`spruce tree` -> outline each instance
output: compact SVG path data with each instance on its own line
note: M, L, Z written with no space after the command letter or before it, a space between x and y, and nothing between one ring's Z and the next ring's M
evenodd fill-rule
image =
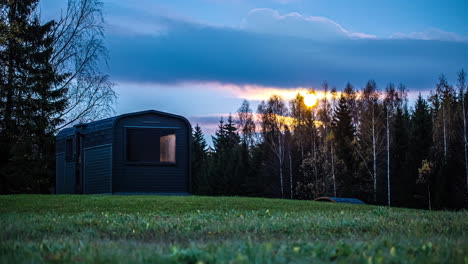
M202 194L207 195L211 193L209 180L208 173L208 167L209 163L208 156L208 146L204 137L204 135L199 125L197 123L192 134L192 185L192 189L195 194Z
M46 192L54 174L54 129L62 121L59 117L59 113L66 109L65 88L54 88L65 78L66 74L59 74L51 63L53 51L53 40L52 35L54 20L42 25L35 11L38 1L31 0L25 1L14 0L0 3L3 23L0 28L0 59L3 66L1 77L0 107L1 111L0 131L2 155L0 159L1 175L5 184L1 192L34 191Z
M354 167L355 163L353 145L354 135L355 131L352 123L352 119L347 100L345 95L342 95L335 110L333 118L332 128L334 136L335 152L339 163L342 164L341 168L337 174L337 190L338 195L349 196L352 192L351 186L353 181Z
M213 137L214 149L215 150L213 164L213 170L211 171L214 184L213 188L216 195L235 195L239 194L242 180L241 181L239 173L240 157L240 150L239 146L240 142L240 138L231 115L229 115L226 124L222 118L221 118L218 129Z
M400 105L396 107L396 111L392 119L392 123L390 125L391 130L390 141L391 142L390 149L390 173L392 197L391 195L392 205L405 206L411 199L412 186L416 183L411 178L410 173L408 170L408 153L410 136L409 119L409 112Z
M431 151L433 144L433 128L432 119L429 106L425 99L424 100L420 93L413 109L411 116L408 161L408 169L410 176L411 187L409 191L411 195L419 194L424 195L426 189L420 190L416 184L419 174L418 170L422 165L424 160L429 160ZM409 206L419 206L413 203Z

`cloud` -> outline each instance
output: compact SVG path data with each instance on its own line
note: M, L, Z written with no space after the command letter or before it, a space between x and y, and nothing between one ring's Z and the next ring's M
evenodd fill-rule
M282 15L276 10L265 8L258 8L250 11L244 21L243 28L254 32L285 35L299 37L322 40L342 38L356 38L360 39L375 38L377 36L368 34L356 32L351 32L347 30L339 24L329 18L317 16L305 16L299 13L294 12Z
M274 2L282 4L288 4L297 2L301 2L303 0L273 0Z
M422 32L400 33L396 33L391 36L391 38L398 39L409 39L430 40L453 41L458 42L468 42L468 36L463 36L453 32L448 32L435 28L431 28Z
M212 82L278 87L318 87L325 80L341 89L347 81L363 85L367 79L374 79L383 85L390 81L397 83L403 82L411 88L421 89L432 87L439 73L454 73L463 67L467 68L468 56L468 43L460 42L445 42L429 40L395 39L344 39L325 41L307 38L267 34L226 27L214 27L166 18L160 21L167 30L163 35L140 35L136 37L113 33L108 35L106 40L110 55L110 75L115 81L160 83L165 84Z

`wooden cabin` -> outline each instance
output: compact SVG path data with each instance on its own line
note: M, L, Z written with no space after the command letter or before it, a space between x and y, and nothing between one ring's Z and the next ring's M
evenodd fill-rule
M131 113L79 125L61 130L56 137L56 194L105 194L132 193L175 194L189 194L191 190L191 125L185 117L153 110Z

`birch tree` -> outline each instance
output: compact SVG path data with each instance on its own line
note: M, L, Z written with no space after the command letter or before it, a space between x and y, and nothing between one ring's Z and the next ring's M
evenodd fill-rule
M292 122L290 123L291 129L294 134L294 141L293 143L295 147L297 147L300 154L301 161L304 160L307 150L306 146L308 137L307 116L309 115L307 107L304 103L304 98L299 92L289 103L290 107L290 114Z
M319 129L322 146L321 151L321 155L324 155L326 162L321 162L320 164L323 168L323 177L328 180L323 180L328 186L329 182L330 177L332 181L333 192L336 197L336 181L334 173L334 164L333 137L334 139L332 128L331 130L333 115L333 109L330 100L331 96L336 96L336 89L333 90L333 93L330 93L328 89L328 85L325 81L322 86L323 96L322 100L320 100L318 112L318 120L321 125L320 125Z
M254 143L254 138L256 130L253 114L252 110L248 101L244 100L242 103L241 107L238 109L237 116L238 131L239 131L241 135L241 139L242 143L247 145L248 146L252 146Z
M402 84L399 85L399 89L397 90L394 85L391 83L386 86L384 103L386 124L385 127L386 131L386 135L387 173L387 204L390 208L391 204L391 157L391 137L391 129L395 114L398 108L401 112L402 103L406 97L406 87Z
M385 148L385 138L383 135L384 124L383 126L383 114L380 96L380 94L374 81L369 81L366 85L362 94L361 100L359 101L360 107L359 135L360 153L365 153L363 162L366 163L367 158L369 155L372 165L371 175L373 184L373 198L374 202L377 202L377 179L378 159L380 154Z
M72 124L79 122L86 122L107 116L113 112L113 106L117 96L113 88L114 84L110 81L109 76L102 72L99 65L107 65L107 50L104 44L104 20L102 11L103 3L99 0L69 0L67 9L63 11L61 17L57 19L52 34L54 50L50 60L56 72L66 74L66 78L55 88L68 90L66 98L68 103L66 109L57 116L66 121L56 128L57 131Z
M288 130L287 121L288 110L281 96L272 95L265 105L265 103L260 104L258 111L261 116L262 122L262 131L265 142L274 154L278 163L279 176L281 197L284 198L284 175L283 171L286 152L286 130Z

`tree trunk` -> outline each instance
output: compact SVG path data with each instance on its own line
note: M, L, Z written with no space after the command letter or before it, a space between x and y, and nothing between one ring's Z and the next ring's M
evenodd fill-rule
M336 182L334 166L334 157L333 144L331 144L331 158L332 174L333 182L334 196L337 197L336 188Z
M283 183L283 171L282 164L280 161L280 166L279 170L280 176L280 182L281 194L281 198L284 198Z
M444 154L445 162L447 159L447 147L446 130L446 124L445 109L445 105L443 102L442 106L443 120L443 136L444 150Z
M464 129L463 133L464 139L464 149L465 167L466 186L466 190L468 194L468 162L467 143L467 137L466 114L464 98L465 94L464 89L462 91L462 107L463 121Z
M377 169L376 162L376 146L375 127L375 121L374 114L373 112L372 121L372 138L373 156L373 184L374 198L374 202L377 203L377 189L376 170Z
M289 161L290 165L289 163L290 183L290 198L293 199L293 179L292 168L292 164L291 151L289 151Z
M315 187L316 194L318 194L318 179L317 162L317 157L316 152L317 152L315 136L314 134L313 141L313 145L314 167Z
M281 139L281 135L279 131L278 136L278 156L279 164L280 182L281 194L281 198L284 198L283 177L283 166L284 152L284 148L283 143Z
M431 207L431 197L429 183L427 186L428 198L428 202L429 210L433 209Z
M301 140L300 142L301 146L300 144L301 150L301 163L304 159L304 149L302 139L302 134L301 136ZM306 177L306 175L305 170L301 170L303 171L303 179L307 178Z
M387 126L386 130L387 138L387 193L388 207L392 206L391 205L391 201L390 184L390 140L389 135L390 137L389 120L389 110L387 105L387 121L386 119Z

